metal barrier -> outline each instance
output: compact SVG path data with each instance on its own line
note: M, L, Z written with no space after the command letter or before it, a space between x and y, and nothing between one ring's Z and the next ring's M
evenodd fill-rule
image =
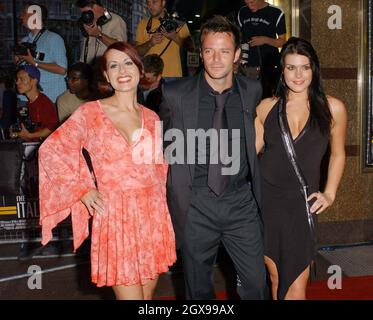
M0 143L0 155L3 168L0 167L0 238L0 244L37 243L41 243L41 229L39 222L38 173L38 149L41 143L35 142L26 143L16 142L4 141ZM66 241L72 239L72 233L71 220L67 219L53 230L53 237L52 241ZM19 167L13 167L13 163L6 163L8 157L14 161L14 166L21 166ZM21 161L15 161L15 159L19 156Z

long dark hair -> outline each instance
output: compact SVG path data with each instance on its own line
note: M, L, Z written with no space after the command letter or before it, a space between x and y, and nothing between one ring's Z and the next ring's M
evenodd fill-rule
M317 125L323 135L328 135L330 132L332 117L329 107L328 101L322 85L319 60L315 50L309 42L303 39L295 37L291 37L282 47L280 64L282 72L275 96L283 100L285 105L288 97L289 89L285 82L284 76L285 60L286 55L291 54L297 54L305 56L309 58L312 72L312 80L308 90L308 97L310 108L310 113L311 125Z

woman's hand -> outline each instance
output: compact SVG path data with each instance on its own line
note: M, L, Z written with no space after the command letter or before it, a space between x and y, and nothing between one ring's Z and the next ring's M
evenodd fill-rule
M81 198L82 203L86 206L88 210L90 215L93 216L95 210L97 214L103 214L104 212L104 204L103 195L95 189L93 189L89 191Z
M310 209L311 213L314 213L319 214L324 211L329 207L331 206L334 201L335 197L327 193L326 193L317 192L310 195L307 200L309 201L314 198L316 198L316 200L313 204Z

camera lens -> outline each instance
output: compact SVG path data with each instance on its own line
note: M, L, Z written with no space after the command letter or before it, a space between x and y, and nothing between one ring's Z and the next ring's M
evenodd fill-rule
M94 20L94 14L92 10L88 10L83 12L82 13L80 20L83 24L92 25Z

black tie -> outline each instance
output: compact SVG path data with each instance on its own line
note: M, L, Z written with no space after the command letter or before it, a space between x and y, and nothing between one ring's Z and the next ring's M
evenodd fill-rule
M220 138L220 129L228 129L227 124L227 120L226 113L224 108L228 95L232 91L228 91L224 91L221 95L220 93L214 94L215 98L215 104L216 106L213 118L213 128L217 131L219 139L219 146L213 150L211 147L212 145L210 140L210 162L208 170L208 185L215 194L219 196L224 190L227 186L230 180L230 175L222 175L222 169L224 166L221 160L221 155L222 153L218 151L224 147ZM211 164L211 158L214 152L218 152L217 153L218 164ZM226 143L228 141L223 141Z

